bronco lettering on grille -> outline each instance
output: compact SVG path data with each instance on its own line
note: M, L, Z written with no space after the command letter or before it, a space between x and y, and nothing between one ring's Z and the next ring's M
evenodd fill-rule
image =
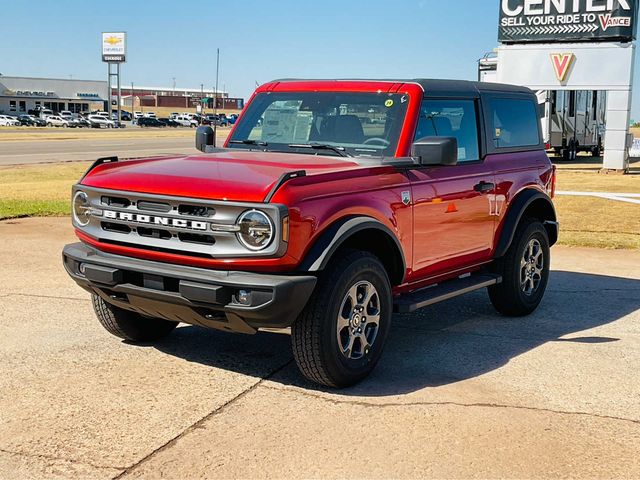
M200 221L193 221L181 219L177 219L141 214L104 210L103 213L104 218L137 223L165 226L203 231L208 231L208 223Z

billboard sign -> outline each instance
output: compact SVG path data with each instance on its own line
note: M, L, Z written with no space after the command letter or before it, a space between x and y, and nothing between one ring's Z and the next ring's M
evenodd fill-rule
M574 42L587 41L591 42L612 41L628 42L636 39L636 24L638 13L638 0L500 0L500 12L499 41L504 44L515 43L525 43Z
M124 63L126 60L126 32L102 32L102 61L110 63Z

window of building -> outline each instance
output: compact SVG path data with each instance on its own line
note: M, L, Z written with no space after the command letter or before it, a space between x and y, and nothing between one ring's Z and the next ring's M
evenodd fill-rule
M19 111L22 112L26 112L26 102L24 101L20 101L19 104Z
M537 108L533 101L529 100L509 98L494 98L490 100L491 117L493 122L492 129L495 147L500 148L534 146L540 144L540 123L537 112Z
M420 117L415 136L415 140L431 136L440 136L455 137L458 142L458 161L463 162L479 160L479 148L476 108L474 100L425 100L421 107Z
M10 100L9 103L9 109L11 112L15 112L17 109L17 102L14 100Z

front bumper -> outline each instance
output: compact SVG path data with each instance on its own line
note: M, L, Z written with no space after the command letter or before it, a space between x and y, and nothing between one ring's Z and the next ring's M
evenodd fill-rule
M224 330L251 334L262 328L284 328L290 326L304 308L313 291L317 279L313 276L286 276L255 273L211 270L156 262L109 254L102 252L82 243L66 245L63 251L63 263L69 275L83 288L100 296L110 304L148 316ZM239 297L240 289L248 293L246 302L241 303Z

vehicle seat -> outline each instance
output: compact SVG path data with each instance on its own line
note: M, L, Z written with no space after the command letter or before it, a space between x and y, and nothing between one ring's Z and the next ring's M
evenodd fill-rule
M340 143L347 143L362 144L365 139L363 128L359 118L355 115L340 115L327 117L324 121L321 129L319 139L322 140Z

